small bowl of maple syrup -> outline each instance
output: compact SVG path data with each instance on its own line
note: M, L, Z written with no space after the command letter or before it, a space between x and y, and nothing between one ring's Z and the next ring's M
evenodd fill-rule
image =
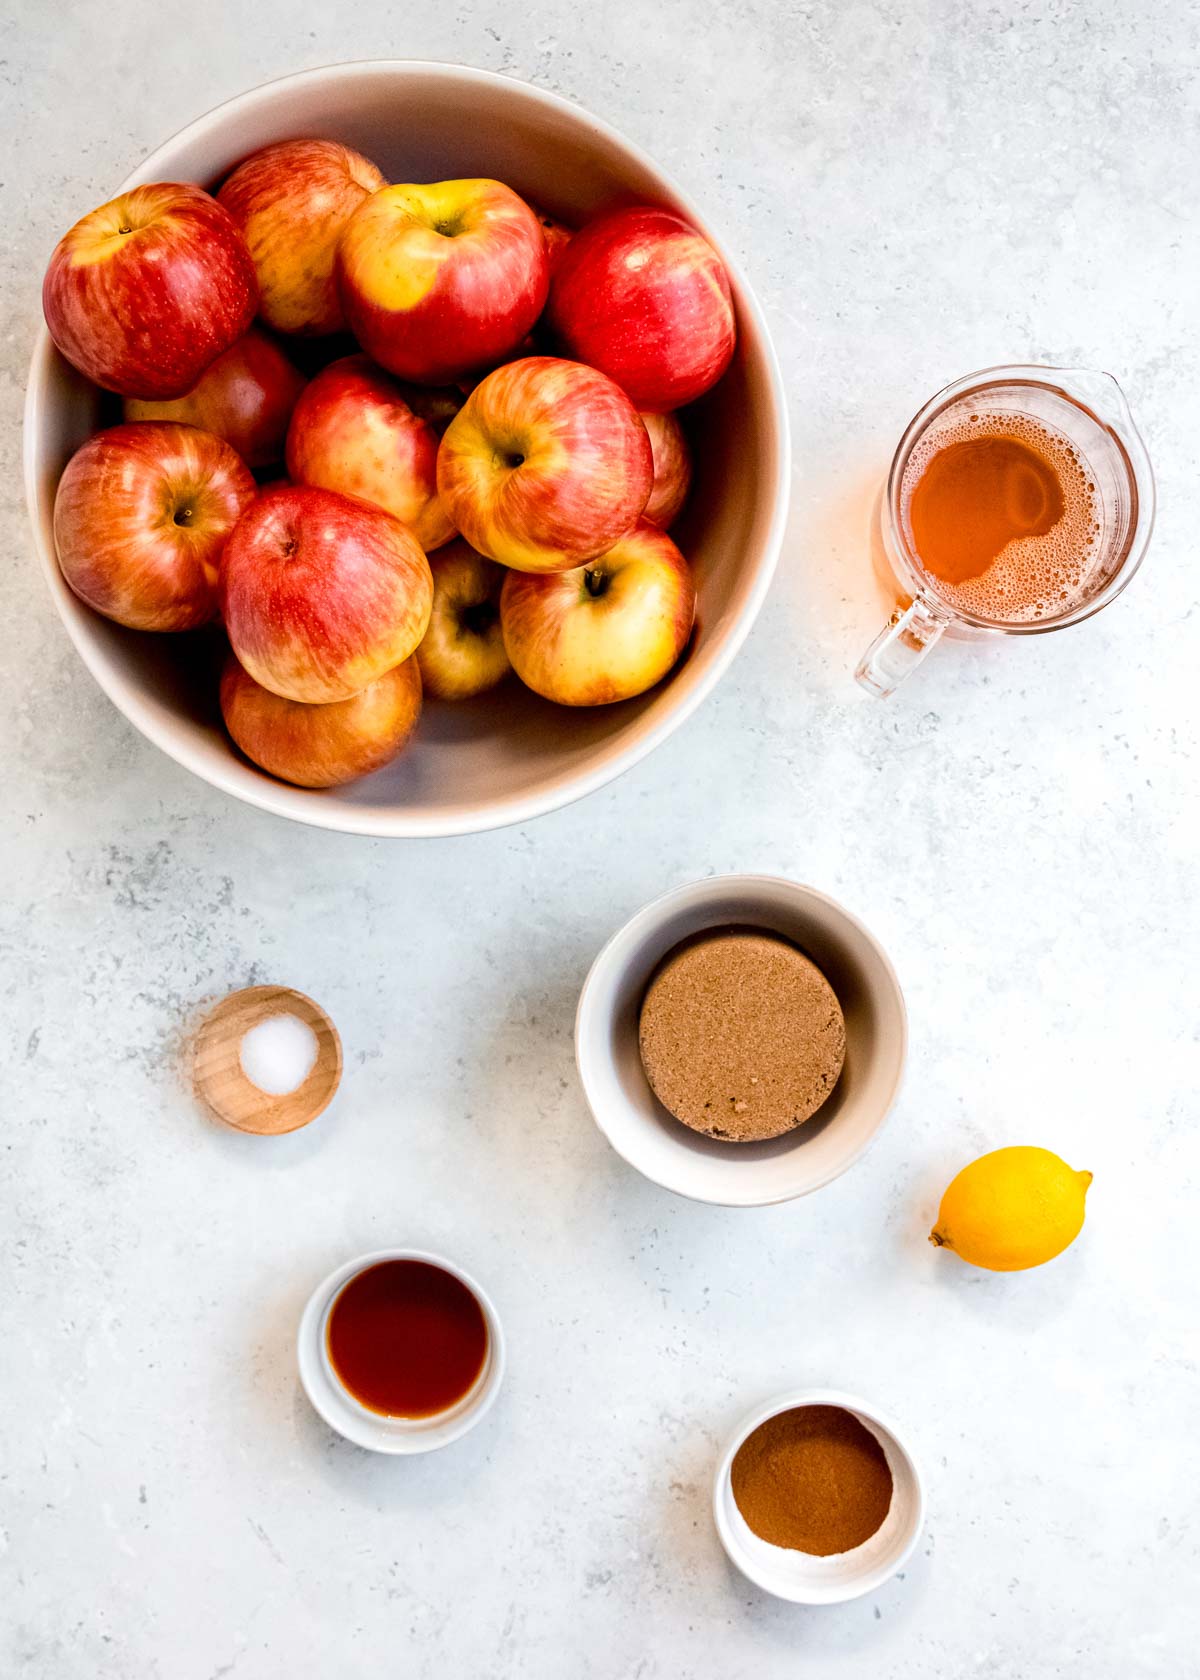
M470 1430L492 1406L501 1385L506 1361L503 1334L494 1306L479 1284L459 1267L440 1256L413 1249L387 1249L345 1263L322 1282L309 1299L300 1322L297 1348L300 1379L311 1404L329 1426L359 1447L392 1454L423 1453L449 1444Z

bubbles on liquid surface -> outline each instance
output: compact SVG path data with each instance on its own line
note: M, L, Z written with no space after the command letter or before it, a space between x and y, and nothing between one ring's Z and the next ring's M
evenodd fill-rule
M1030 622L1067 613L1089 596L1103 558L1102 528L1093 474L1077 447L1039 421L1017 412L975 412L949 416L930 427L913 449L906 464L901 487L901 502L906 518L914 490L933 459L951 445L982 436L1013 438L1030 448L1055 472L1065 504L1061 518L1044 534L1010 540L983 574L957 583L935 578L936 591L947 603L983 618L1009 623Z

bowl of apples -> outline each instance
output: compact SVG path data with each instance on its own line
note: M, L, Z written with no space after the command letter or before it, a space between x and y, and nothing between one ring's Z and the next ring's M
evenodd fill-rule
M207 782L250 804L315 825L376 836L456 835L529 819L596 789L645 756L692 713L730 665L764 600L782 541L788 498L788 422L778 365L755 297L697 210L638 148L560 97L486 71L417 62L366 62L303 72L242 95L192 123L150 156L110 201L73 224L51 256L26 403L25 474L32 524L53 598L76 648L109 698L146 737Z

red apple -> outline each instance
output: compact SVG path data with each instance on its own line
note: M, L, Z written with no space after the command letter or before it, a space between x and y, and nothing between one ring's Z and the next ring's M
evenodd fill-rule
M318 788L339 785L382 768L397 757L411 737L421 711L421 680L415 657L407 658L348 699L322 704L303 704L278 696L256 682L230 654L221 679L220 702L227 729L242 752L256 764L281 779L303 787Z
M650 438L654 464L654 483L642 515L644 519L664 530L670 527L678 515L688 494L692 476L691 456L681 425L674 414L643 413L641 417Z
M209 194L190 184L158 184L134 188L82 218L57 244L43 281L43 312L53 340L66 359L98 385L122 395L153 399L180 397L190 391L206 368L248 330L257 308L258 290L254 267L240 231L229 215Z
M284 698L309 703L339 702L357 693L413 653L429 622L433 583L425 555L407 527L384 510L362 500L319 488L289 487L260 494L237 525L224 549L219 580L220 607L234 652L254 680Z
M508 363L492 372L472 392L442 440L438 458L438 487L456 527L473 547L500 563L527 572L553 572L571 569L603 553L634 527L648 497L653 479L652 450L644 424L624 393L606 376L587 366L555 358L536 357Z
M574 235L574 230L541 209L536 209L546 243L549 268L551 279L557 269L561 257Z
M431 620L417 652L426 695L449 700L468 698L494 687L511 669L500 626L499 605L505 570L458 538L429 559L435 587Z
M730 363L737 334L728 278L718 254L687 222L671 211L641 205L605 214L575 235L559 260L551 290L548 315L551 326L568 353L604 371L622 387L640 410L667 411L693 401L715 384Z
M448 384L473 369L499 361L532 328L546 301L548 278L546 242L536 215L516 193L497 181L472 179L387 187L362 204L345 228L338 250L337 267L340 292L348 321L362 346L379 363L402 378L425 384Z
M505 580L501 600L501 619L506 649L518 677L536 692L557 703L574 706L592 706L627 699L653 686L673 667L686 645L695 619L695 593L688 564L669 536L644 521L601 558L575 571L542 576L511 572Z
M225 439L251 468L267 467L281 460L290 416L305 381L271 337L253 328L206 368L196 386L184 397L159 401L126 397L123 408L126 421L174 420L193 425Z
M333 276L336 245L350 217L363 201L385 184L383 175L369 160L347 147L328 139L284 141L256 151L232 172L216 196L243 231L258 274L262 295L260 313L268 325L285 334L322 335L338 331L346 325Z
M308 385L295 409L287 439L287 464L292 480L356 495L385 508L409 526L426 552L448 541L455 529L437 490L438 432L412 409L413 388L403 385L360 354L331 364Z
M103 615L132 629L178 632L195 628L216 617L218 566L224 546L238 519L256 497L255 481L235 452L221 439L190 426L166 422L114 426L93 436L72 457L59 481L54 510L54 532L61 571L74 593Z

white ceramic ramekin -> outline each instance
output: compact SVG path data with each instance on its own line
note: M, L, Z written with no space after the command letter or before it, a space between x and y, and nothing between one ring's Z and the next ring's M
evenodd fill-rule
M597 119L552 93L485 71L437 63L378 61L327 67L291 76L244 94L191 123L147 158L124 185L184 179L213 187L243 156L272 141L311 136L338 138L370 156L393 182L484 175L502 179L559 217L574 223L616 200L648 200L678 208L717 246L729 270L738 315L739 341L733 366L717 388L688 414L697 459L693 495L674 534L693 566L698 588L698 629L682 667L647 696L587 712L552 706L515 683L478 701L428 705L414 743L394 766L343 789L305 790L278 782L239 756L220 725L215 672L185 638L131 634L89 611L66 587L56 562L52 525L54 491L68 457L100 423L100 396L66 365L43 330L33 356L25 412L25 481L38 550L56 606L79 653L108 697L142 733L195 775L252 805L326 828L383 837L468 833L534 818L598 788L643 758L693 712L728 668L762 605L776 564L787 514L790 454L786 400L765 320L737 264L692 204L646 154ZM61 207L63 230L93 205L65 199Z
M831 1390L795 1390L774 1397L746 1415L732 1434L722 1454L714 1479L713 1510L718 1534L731 1561L751 1581L777 1597L803 1604L829 1604L847 1601L875 1590L902 1568L915 1547L923 1527L925 1511L924 1492L917 1464L892 1423L861 1399ZM732 1495L731 1466L739 1447L758 1426L780 1412L809 1405L838 1406L851 1413L876 1437L885 1453L893 1479L892 1503L883 1525L870 1540L850 1551L825 1558L775 1546L758 1538L747 1525Z
M751 874L711 877L674 889L641 910L609 940L594 962L579 1000L575 1037L577 1066L593 1117L616 1151L642 1174L666 1188L696 1200L732 1206L754 1206L786 1201L816 1190L838 1176L859 1158L883 1123L898 1093L907 1047L906 1012L898 980L880 944L848 910L815 889L784 879ZM846 1016L846 1061L835 1091L812 1119L786 1135L763 1143L731 1144L697 1134L673 1119L655 1098L640 1061L637 1022L643 998L659 962L680 942L704 929L738 924L774 930L804 950L829 979Z
M300 1381L313 1407L329 1426L359 1447L394 1455L418 1454L446 1446L471 1430L492 1407L503 1381L506 1353L502 1329L493 1303L478 1283L460 1267L442 1256L411 1248L392 1248L365 1254L339 1267L316 1287L302 1314L296 1342ZM361 1405L339 1381L328 1355L326 1332L330 1310L341 1288L358 1273L383 1261L418 1260L441 1269L462 1282L478 1300L487 1325L488 1347L482 1371L470 1391L454 1407L430 1417L412 1419L380 1415Z

